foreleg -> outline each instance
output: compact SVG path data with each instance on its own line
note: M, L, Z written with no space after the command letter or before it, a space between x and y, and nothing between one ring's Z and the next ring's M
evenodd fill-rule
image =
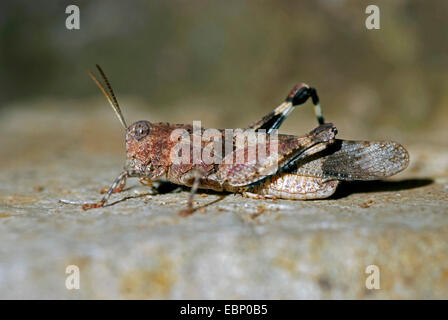
M83 209L85 210L102 207L104 206L110 197L113 192L114 194L115 190L118 190L124 188L128 176L128 172L127 171L123 171L114 181L102 198L100 201L92 203L93 202L76 202L65 200L60 200L60 202L67 204L81 204Z

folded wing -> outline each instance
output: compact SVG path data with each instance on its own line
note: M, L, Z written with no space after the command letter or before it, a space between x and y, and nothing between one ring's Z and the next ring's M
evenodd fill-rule
M398 143L391 141L359 141L341 140L337 139L336 142L323 151L299 162L292 172L299 175L318 177L330 180L333 179L350 181L357 180L375 180L385 178L394 175L403 170L409 165L409 155L406 149Z

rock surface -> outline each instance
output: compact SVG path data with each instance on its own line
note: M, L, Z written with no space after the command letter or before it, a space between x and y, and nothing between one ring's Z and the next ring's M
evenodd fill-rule
M99 190L110 184L122 167L123 152L121 132L117 132L115 123L99 128L91 128L95 118L72 115L65 120L51 112L40 118L29 114L12 113L2 117L0 137L1 152L0 191L0 298L36 298L77 299L81 298L196 299L279 299L324 298L328 299L427 298L448 298L448 150L429 145L408 144L412 162L405 172L388 181L343 184L332 199L315 201L259 200L247 199L240 196L205 193L196 197L200 211L187 218L180 217L177 212L185 205L189 193L184 189L152 196L147 188L131 178L124 192L113 196L111 206L86 212L77 206L59 204L58 199L93 200L100 198ZM80 290L66 290L66 271L68 265L77 265L80 270ZM380 289L366 289L366 268L369 264L378 266L380 273Z

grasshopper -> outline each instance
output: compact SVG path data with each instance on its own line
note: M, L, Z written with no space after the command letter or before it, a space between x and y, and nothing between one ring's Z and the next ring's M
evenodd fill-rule
M391 176L405 169L409 162L409 154L403 146L393 141L356 141L336 139L337 129L332 123L325 123L316 89L302 83L292 89L283 103L269 113L245 128L258 133L266 133L265 139L253 146L245 142L238 147L227 149L217 162L194 161L194 155L188 154L188 161L177 163L171 157L173 148L179 145L179 139L173 141L173 133L178 129L190 134L186 141L190 142L195 139L193 126L184 124L154 123L144 120L127 125L111 86L102 69L97 65L98 70L106 84L107 90L89 69L88 73L106 97L126 132L126 162L122 171L98 202L85 202L81 203L84 210L105 206L112 194L123 191L128 177L139 177L142 184L151 186L154 180L165 179L175 184L191 187L186 210L182 210L179 214L186 215L193 212L193 198L198 189L207 189L223 192L239 193L246 197L259 199L276 198L298 200L327 198L334 194L340 181L375 180ZM282 123L296 107L305 103L311 97L319 126L304 136L275 134ZM247 156L254 148L265 150L265 156L252 160L245 159L241 162L230 161L242 155ZM211 146L210 140L199 138L199 152L203 151ZM217 130L218 134L224 136L224 130ZM200 128L200 133L204 132L205 128ZM275 144L271 144L273 140L275 135ZM75 203L63 200L66 203Z

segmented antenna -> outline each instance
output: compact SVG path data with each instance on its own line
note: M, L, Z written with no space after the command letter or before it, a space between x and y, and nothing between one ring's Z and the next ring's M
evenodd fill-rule
M111 86L108 80L103 71L99 65L96 65L96 66L100 73L107 86L109 93L108 93L104 87L90 70L88 70L88 73L95 83L100 89L103 93L111 106L115 112L118 118L125 129L127 129L127 126L115 95Z

